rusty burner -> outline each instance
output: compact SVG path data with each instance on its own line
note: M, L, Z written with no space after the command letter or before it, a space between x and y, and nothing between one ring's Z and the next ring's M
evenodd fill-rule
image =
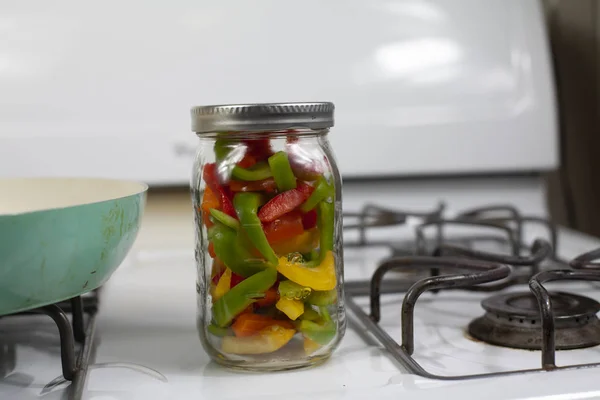
M484 315L471 322L469 326L469 334L479 340L492 344L507 347L534 350L542 350L542 327L538 303L534 295L530 292L519 292L493 296L486 299L482 302L482 307L487 311ZM555 349L562 350L590 347L600 344L600 321L595 314L600 311L600 304L594 300L583 296L562 292L550 293L550 298L555 318Z

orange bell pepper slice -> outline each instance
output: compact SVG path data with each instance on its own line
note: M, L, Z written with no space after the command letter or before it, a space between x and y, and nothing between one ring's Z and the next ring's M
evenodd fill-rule
M296 332L295 329L291 329L283 327L277 324L273 324L261 330L255 335L244 337L227 336L223 338L221 348L224 353L237 354L261 354L270 353L278 350L287 344L292 338Z
M265 328L272 325L277 325L289 329L293 329L293 325L288 321L276 320L269 316L250 313L246 313L238 316L235 321L231 326L233 331L237 337L245 337L255 335Z
M210 208L219 208L220 204L219 200L214 193L209 187L206 187L204 193L201 206L202 217L204 223L207 227L211 227L213 224L210 220Z

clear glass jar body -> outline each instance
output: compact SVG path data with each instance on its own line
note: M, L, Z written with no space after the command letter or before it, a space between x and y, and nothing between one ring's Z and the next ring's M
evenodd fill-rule
M339 343L345 331L342 236L341 178L327 138L328 130L292 129L284 131L258 131L238 133L199 134L200 142L194 167L191 188L195 216L198 308L197 325L203 347L216 362L235 368L258 370L281 370L309 366L327 359Z

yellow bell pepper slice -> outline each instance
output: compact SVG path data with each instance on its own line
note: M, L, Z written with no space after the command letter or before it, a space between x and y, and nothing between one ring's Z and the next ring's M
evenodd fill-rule
M292 338L296 331L293 329L285 328L278 325L272 325L263 329L256 335L244 337L240 337L228 336L223 338L221 348L223 352L231 354L261 354L270 353L278 350L287 344Z
M304 313L304 304L301 300L290 299L282 297L276 302L276 308L286 314L291 320L295 320Z
M335 263L334 256L332 251L328 251L318 267L310 268L294 261L288 261L287 257L283 257L279 258L279 262L276 270L290 280L303 286L312 288L313 290L324 291L331 290L336 287L336 283Z
M321 345L314 341L306 337L304 337L303 347L306 355L310 355L312 354L321 348Z
M230 290L231 282L232 272L228 267L220 278L212 294L213 302L217 301L220 298Z

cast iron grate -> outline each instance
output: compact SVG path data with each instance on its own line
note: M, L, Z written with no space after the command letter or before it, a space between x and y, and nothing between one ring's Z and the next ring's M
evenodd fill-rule
M64 379L72 382L76 392L83 388L88 366L95 327L95 316L98 310L99 296L99 290L95 290L83 296L78 296L68 300L26 311L2 316L0 320L7 318L18 318L25 315L42 314L49 316L57 326L59 332L62 373ZM81 344L81 350L77 352L75 343ZM51 385L61 383L57 381ZM87 314L87 323L85 318Z
M561 343L560 336L563 325L562 317L567 314L568 326L575 323L588 327L597 324L592 318L599 305L593 300L579 296L548 292L543 284L550 281L565 280L600 281L600 263L594 263L600 256L600 249L583 255L568 264L556 256L557 230L553 223L542 218L522 216L514 207L504 205L479 208L461 213L452 219L442 218L442 211L425 219L421 225L416 227L415 255L411 256L391 257L380 264L370 281L346 284L346 304L356 317L409 372L433 379L456 380L508 375L519 373L600 366L600 363L576 365L558 367L555 363L556 349L569 348ZM531 320L537 320L542 329L536 328L538 348L541 348L541 368L536 369L454 376L440 376L424 370L412 356L414 349L414 307L419 297L427 291L456 290L495 292L527 281L531 292L525 296L526 300L516 300L518 304L537 304L537 314L530 314ZM457 242L446 236L445 228L457 225L495 229L503 235L493 239L508 245L511 254L499 254L477 250L477 242L491 238L482 236L474 236ZM381 316L380 299L382 294L405 292L402 307L402 339L400 345L378 324ZM388 271L428 270L431 276L412 282L403 282L394 286L382 284ZM530 223L542 224L547 228L550 242L538 238L530 247L523 243L523 226ZM370 295L370 314L366 313L356 302L354 297ZM540 271L540 263L549 260L562 268ZM358 245L367 246L366 231L369 227L352 225L349 229L359 229L365 240ZM435 228L433 245L425 239L424 230L431 227ZM495 296L488 299L488 305L498 303L499 299ZM592 343L588 341L585 346L593 346L597 340L595 335ZM555 339L559 334L558 345Z

